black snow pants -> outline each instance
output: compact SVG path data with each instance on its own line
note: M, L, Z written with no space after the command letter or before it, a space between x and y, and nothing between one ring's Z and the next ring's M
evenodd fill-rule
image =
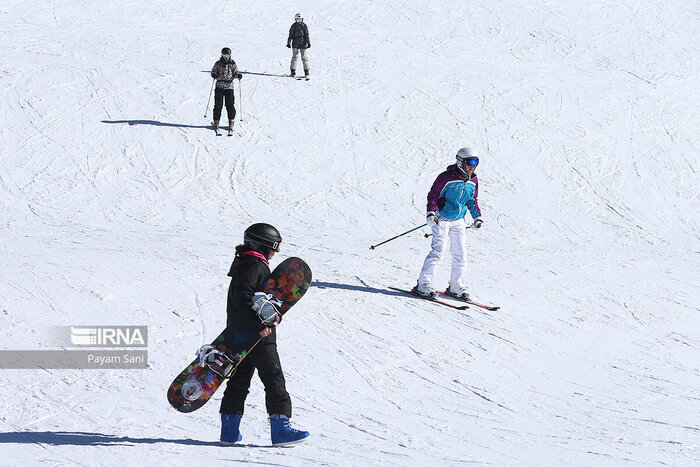
M225 103L229 121L235 120L236 110L234 104L234 89L227 89L215 88L214 100L215 102L213 112L214 121L219 121L221 116L223 103L225 98Z
M221 404L220 413L231 414L244 413L245 400L249 392L249 387L255 370L258 369L258 374L264 386L266 395L265 400L268 414L284 414L291 419L292 413L291 399L286 389L285 379L282 370L276 344L260 342L254 349L241 363L234 374L228 381Z

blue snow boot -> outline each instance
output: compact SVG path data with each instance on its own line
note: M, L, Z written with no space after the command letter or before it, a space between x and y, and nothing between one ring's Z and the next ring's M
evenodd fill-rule
M289 419L286 415L280 414L274 414L269 416L269 419L271 427L271 440L273 446L286 446L301 442L302 442L311 435L308 432L294 429L290 425Z
M227 414L221 413L221 422L222 426L221 428L220 445L232 445L242 440L242 437L239 431L239 427L242 416L242 413L232 414Z

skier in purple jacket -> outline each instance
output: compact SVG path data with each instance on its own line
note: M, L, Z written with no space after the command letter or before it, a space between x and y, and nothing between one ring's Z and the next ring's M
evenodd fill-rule
M437 296L433 283L435 272L443 257L449 240L452 259L452 269L447 294L463 300L470 300L465 286L466 274L466 227L465 215L469 212L473 220L469 227L478 229L482 226L481 213L477 202L478 192L478 181L475 171L479 161L476 151L471 148L461 148L456 155L456 164L451 165L437 177L427 196L427 223L432 229L432 239L431 250L425 260L416 287L412 290L422 296L433 299Z

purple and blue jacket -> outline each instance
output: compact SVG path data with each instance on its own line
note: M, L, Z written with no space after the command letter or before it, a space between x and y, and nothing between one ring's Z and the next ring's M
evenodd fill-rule
M427 212L435 212L440 217L452 220L456 220L464 218L468 210L473 218L482 216L477 201L478 193L478 178L474 172L469 180L462 179L457 169L456 163L447 167L446 171L442 173L437 177L430 190L427 196Z

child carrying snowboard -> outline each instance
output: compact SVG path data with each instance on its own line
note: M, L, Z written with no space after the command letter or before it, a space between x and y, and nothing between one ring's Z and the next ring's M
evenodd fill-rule
M250 226L244 233L244 243L236 247L235 258L228 274L231 278L227 302L227 325L225 339L227 347L232 348L236 338L235 333L243 331L260 334L262 339L239 365L235 373L229 378L220 409L222 427L220 440L222 445L231 445L242 440L239 429L251 380L256 369L265 389L267 410L271 427L271 439L273 446L283 446L300 442L309 437L309 433L291 428L289 421L292 414L291 399L286 389L285 380L276 346L276 327L281 319L275 299L262 293L264 285L270 274L268 263L279 249L282 239L278 230L270 224L258 223Z

